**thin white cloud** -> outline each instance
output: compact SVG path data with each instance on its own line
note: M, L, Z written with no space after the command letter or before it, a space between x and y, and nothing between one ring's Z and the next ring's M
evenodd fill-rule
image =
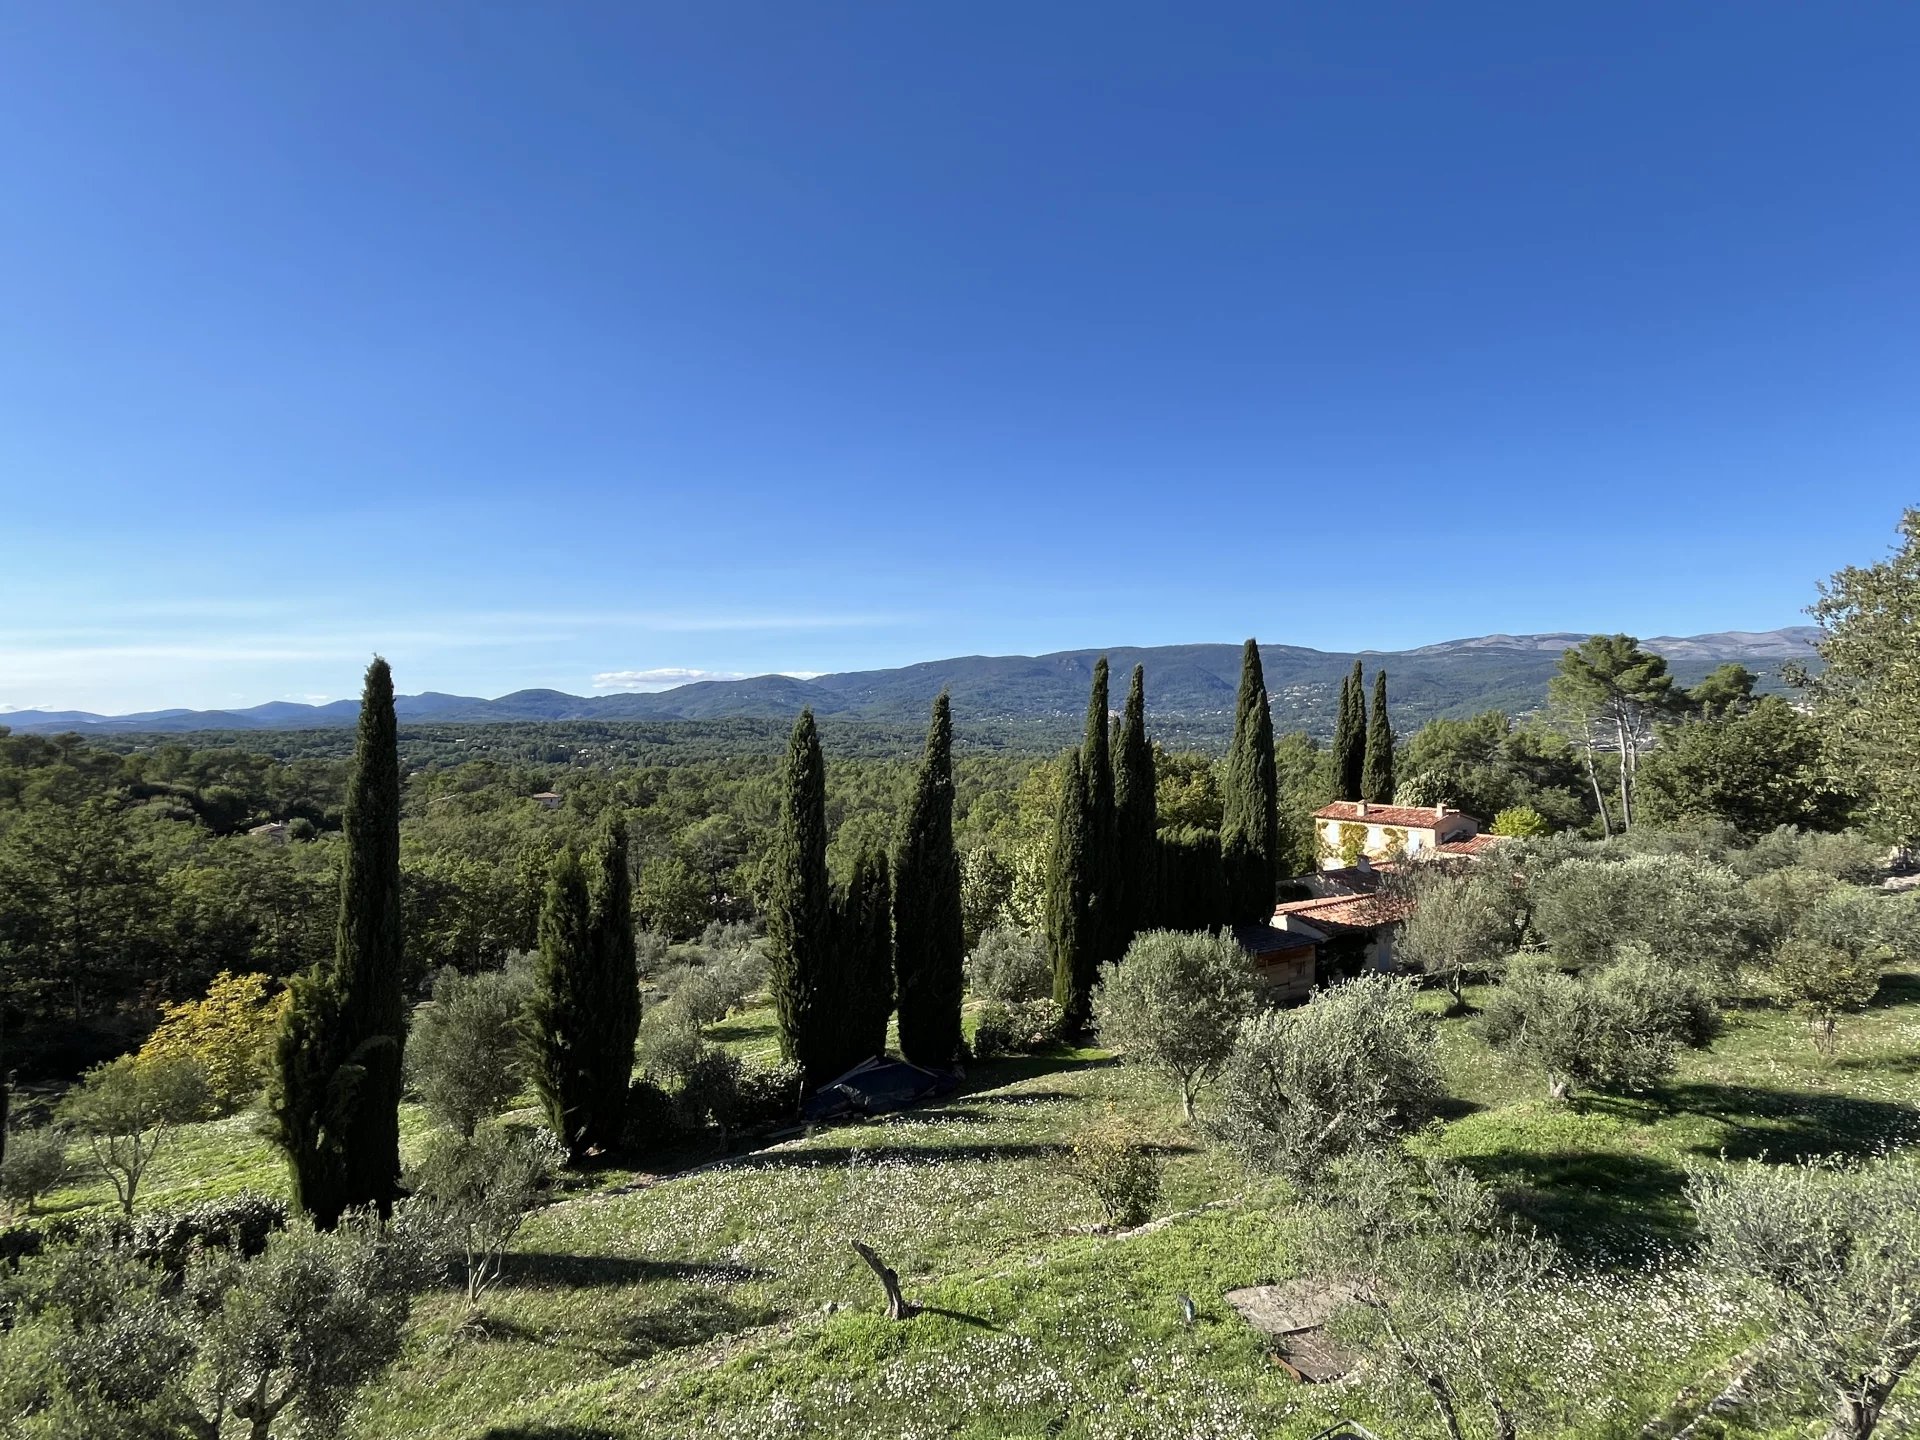
M653 669L601 672L594 675L591 686L596 690L645 693L656 692L695 682L746 679L744 672L720 671L675 667L662 667Z
M660 667L651 669L601 672L594 675L591 688L600 691L651 693L697 682L714 681L730 681L750 678L749 672L725 671L678 667ZM806 671L778 671L773 673L800 680L810 680L826 672Z

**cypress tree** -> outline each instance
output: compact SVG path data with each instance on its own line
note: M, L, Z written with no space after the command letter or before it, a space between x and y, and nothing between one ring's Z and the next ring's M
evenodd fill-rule
M845 975L841 1050L836 1074L884 1052L894 996L891 885L885 853L869 848L857 859L842 903L838 935Z
M768 912L770 959L769 984L776 1008L782 1054L802 1068L809 1089L840 1074L842 1047L833 1031L845 1021L841 998L832 993L830 969L834 964L833 906L827 864L824 761L813 714L808 708L797 718L790 736L778 830L772 857L772 897Z
M1144 666L1135 665L1123 715L1114 767L1114 826L1118 896L1125 921L1117 939L1121 954L1137 932L1159 925L1159 860L1155 762L1144 720Z
M944 690L935 701L926 741L896 857L893 902L900 1047L907 1061L933 1068L946 1068L958 1058L962 1047L961 1013L964 985L964 942L959 890L959 864L953 841L950 701Z
M1092 800L1080 751L1068 751L1063 760L1062 783L1049 859L1046 894L1046 931L1054 978L1054 998L1062 1013L1062 1028L1070 1034L1085 1029L1089 1015L1089 997L1100 963L1094 932Z
M367 671L345 809L345 844L334 958L295 980L276 1050L269 1104L271 1133L289 1158L294 1203L322 1227L331 1227L350 1206L373 1205L384 1216L391 1212L399 1176L398 1116L406 1022L399 857L399 778L392 678L387 662L377 657Z
M1104 655L1094 665L1085 722L1080 764L1088 793L1088 844L1091 941L1100 962L1116 958L1124 944L1119 935L1125 922L1116 885L1117 849L1115 830L1115 787L1111 756L1109 709L1109 662Z
M539 939L533 991L527 1008L532 1081L551 1128L577 1157L589 1144L596 1080L593 1007L596 999L594 979L596 939L588 877L578 852L570 846L555 857L550 867L538 928Z
M1277 877L1278 835L1277 780L1271 715L1257 642L1250 638L1245 646L1234 733L1227 759L1223 789L1222 858L1231 924L1261 924L1271 919Z
M1370 802L1391 803L1395 787L1394 762L1394 737L1387 709L1387 674L1382 670L1376 675L1371 716L1368 727L1360 797Z
M593 997L588 1023L589 1050L585 1058L591 1075L583 1101L581 1129L583 1144L612 1150L622 1144L641 1008L635 950L628 829L624 819L612 811L604 818L591 853L589 869L591 968L588 985Z
M1333 749L1338 798L1351 801L1362 798L1367 737L1367 722L1362 663L1356 659L1351 673L1343 683Z

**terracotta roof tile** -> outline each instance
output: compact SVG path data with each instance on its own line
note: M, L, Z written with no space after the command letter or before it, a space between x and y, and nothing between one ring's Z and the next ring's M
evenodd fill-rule
M1502 843L1504 837L1485 834L1480 834L1469 838L1442 843L1436 847L1437 853L1445 855L1476 856L1484 855Z
M1415 907L1410 896L1376 893L1356 895L1342 895L1285 903L1276 907L1275 915L1296 917L1316 927L1340 930L1371 930L1406 919Z
M1359 802L1337 801L1316 811L1314 818L1385 825L1408 829L1432 829L1443 820L1458 819L1477 824L1473 819L1456 810L1441 812L1438 808L1367 804L1365 815L1360 814Z

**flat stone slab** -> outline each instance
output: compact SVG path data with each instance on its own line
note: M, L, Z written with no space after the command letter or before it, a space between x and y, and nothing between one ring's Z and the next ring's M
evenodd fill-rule
M1338 1282L1297 1279L1278 1284L1247 1287L1226 1292L1224 1299L1256 1330L1279 1337L1323 1327L1337 1310L1355 1299L1352 1288Z
M1326 1334L1323 1327L1335 1312L1355 1298L1351 1288L1336 1282L1299 1279L1275 1285L1247 1287L1227 1292L1224 1298L1251 1327L1278 1340L1281 1360L1303 1379L1316 1384L1337 1379L1354 1370L1358 1359Z

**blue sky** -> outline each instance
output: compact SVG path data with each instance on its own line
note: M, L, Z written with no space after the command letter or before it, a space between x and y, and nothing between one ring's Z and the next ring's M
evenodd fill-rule
M348 695L377 647L406 691L652 686L675 674L858 669L960 653L1236 639L1384 649L1491 631L1623 628L1647 634L1795 624L1821 575L1883 553L1902 505L1919 502L1920 8L1891 5L952 5L72 4L0 10L0 706L208 706Z

